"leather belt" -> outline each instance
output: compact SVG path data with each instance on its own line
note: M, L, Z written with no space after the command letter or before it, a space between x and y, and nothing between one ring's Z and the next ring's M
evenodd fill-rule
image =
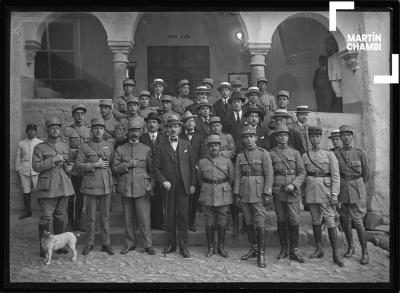
M307 176L320 177L330 177L331 175L331 173L325 173L318 171L312 171L314 172L307 171Z
M341 178L345 179L346 180L355 180L363 177L360 175L346 174L340 173Z
M283 176L296 174L296 171L294 170L274 170L274 176L278 175L282 175Z
M214 184L221 184L229 181L228 180L227 178L220 179L216 179L210 180L212 179L203 178L203 180L205 183Z
M256 171L252 170L251 172L250 170L247 172L243 172L242 170L241 174L243 177L258 176L264 176L262 171Z

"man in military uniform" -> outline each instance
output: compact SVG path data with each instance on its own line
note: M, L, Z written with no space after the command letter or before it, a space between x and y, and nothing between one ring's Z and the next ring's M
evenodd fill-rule
M338 160L340 173L340 184L339 201L341 204L340 215L341 213L342 227L344 230L347 241L348 247L344 256L347 258L351 257L355 251L353 244L352 229L352 221L357 232L362 251L362 255L360 263L364 265L369 263L369 258L367 248L367 242L366 233L363 222L363 219L366 214L366 195L365 184L369 179L369 171L368 160L365 151L354 147L353 144L353 137L354 131L352 127L347 125L343 125L339 127L340 133L340 138L343 144L343 147L335 150L334 152Z
M157 107L151 107L149 104L150 92L146 90L142 90L139 94L139 103L140 105L139 110L138 112L141 117L146 118L149 113L152 112L156 112Z
M257 147L256 142L257 138L255 128L247 126L242 129L241 134L245 148L237 157L235 165L235 177L234 190L235 202L239 208L241 206L246 226L247 226L246 232L250 243L250 248L249 252L241 257L242 260L257 256L258 266L262 268L266 267L265 260L265 226L266 212L265 207L271 199L273 178L273 171L271 158L268 152L261 148Z
M193 114L197 114L198 106L201 101L205 100L209 101L207 99L209 92L209 91L206 86L198 86L196 89L196 99L192 102L194 103L185 108L185 112L188 111L189 111ZM211 108L211 104L210 107ZM211 109L210 110L211 113Z
M307 122L308 115L310 112L307 105L300 105L302 106L297 106L296 116L297 120L297 122L293 123L292 126L295 131L296 129L298 133L300 133L302 140L304 150L307 151L311 146L310 139L309 141L308 129L310 125Z
M157 108L161 106L162 99L164 95L163 96L163 91L164 91L167 85L164 81L164 80L160 78L155 78L157 79L154 79L151 85L151 89L153 90L153 94L150 96L149 103L150 107L154 107Z
M275 97L267 90L267 86L268 80L264 77L260 77L258 78L257 79L257 87L258 87L260 91L260 95L259 100L266 112L272 112L272 113L276 110L276 106Z
M278 126L275 132L278 146L272 149L270 153L274 170L274 182L273 191L275 211L277 216L277 223L281 249L277 259L285 258L289 255L290 258L302 263L304 259L300 254L298 250L299 227L300 219L301 186L305 180L306 174L305 167L300 152L288 145L289 135L289 129L285 126ZM290 252L289 249L288 240L290 244Z
M100 100L100 104L99 105L100 109L100 113L103 119L105 124L104 133L103 137L105 141L109 142L113 144L114 148L116 147L115 130L119 122L118 121L113 115L112 112L112 108L113 106L112 101L103 99L104 100Z
M185 114L185 110L189 105L193 104L193 100L189 97L190 91L190 84L188 80L187 79L183 79L178 82L178 89L179 93L177 97L171 100L173 104L172 109L173 111L181 115ZM191 113L194 114L196 113Z
M128 116L124 118L121 119L117 127L116 128L115 134L117 142L117 145L121 145L127 142L128 140L128 121L134 120L135 121L141 121L144 128L144 119L143 117L139 115L138 111L139 107L139 99L132 95L127 98L127 107L128 113L127 111Z
M111 196L113 188L113 178L111 170L111 165L113 160L114 150L114 145L104 140L105 124L103 118L95 118L91 120L91 130L92 138L88 143L81 145L77 153L75 167L83 176L80 192L85 195L86 204L87 226L87 233L86 246L81 254L86 255L94 248L95 234L96 216L97 206L99 206L102 244L102 250L113 256L114 252L110 244L110 233L109 228L110 216Z
M82 144L87 143L90 139L91 134L90 132L90 128L85 125L85 116L88 109L82 104L77 104L72 106L72 115L74 120L74 124L65 128L63 137L65 142L69 143L72 155L72 161L75 162L78 149ZM84 202L84 195L80 192L82 181L82 174L74 168L73 169L71 175L71 179L75 192L74 196L69 197L68 202L68 230L70 231L74 230L81 231L85 231L85 228L81 224L81 219Z
M124 94L123 96L115 97L113 99L113 103L114 105L113 110L113 114L116 119L119 120L128 116L127 111L127 99L132 93L133 95L133 89L135 85L135 82L131 79L124 79L123 82L123 88Z
M205 158L201 159L199 163L198 176L198 180L201 187L199 202L203 205L206 223L206 234L208 246L206 257L212 256L215 252L214 239L215 223L216 223L218 234L218 241L217 250L218 254L225 258L230 257L224 248L226 227L229 214L230 205L233 201L232 196L232 185L234 181L234 168L231 160L220 155L221 143L220 135L210 135L207 139L207 144L209 155Z
M49 223L53 217L53 230L54 234L60 234L64 232L64 218L67 202L67 197L74 194L74 190L70 179L68 175L72 169L72 164L70 155L70 149L68 144L59 140L61 133L61 128L62 124L58 118L49 118L45 124L48 138L43 142L34 147L32 159L32 167L34 171L39 173L36 188L36 193L39 203L39 243L43 236L45 231L49 231ZM40 243L40 256L45 258L45 253ZM57 251L61 253L68 253L68 249L64 248Z
M247 97L248 101L244 106L243 104L242 110L246 113L249 108L255 108L253 107L259 108L259 112L261 113L259 117L259 121L262 122L267 112L265 109L264 105L260 102L259 98L261 93L257 87L250 87L246 93L245 96Z
M343 262L338 253L337 232L335 219L336 215L336 206L338 206L338 197L340 185L339 166L336 158L333 152L324 149L320 147L322 136L322 128L311 125L308 129L308 133L312 147L305 153L302 156L306 169L307 173L305 184L305 201L311 213L314 237L316 244L316 250L309 258L321 258L324 254L322 244L322 232L321 223L324 218L325 224L328 228L328 233L332 248L333 257L333 261L340 266L343 266Z
M334 147L328 150L333 151L337 150L342 147L342 144L340 138L340 131L339 129L335 129L331 131L331 135L327 138L331 140L333 146Z
M129 141L123 145L118 147L116 151L113 167L113 172L119 175L118 192L121 196L125 215L125 224L126 248L121 250L121 254L125 254L135 249L135 235L134 222L136 217L139 230L143 238L144 250L150 255L154 255L155 252L152 246L150 216L150 198L153 194L153 188L155 184L153 177L153 161L151 148L139 142L139 138L143 128L142 122L130 120L128 124L128 131Z
M214 117L210 117L209 122L210 129L212 135L218 135L220 138L221 143L220 150L222 156L229 159L233 159L236 155L236 147L233 139L231 135L227 133L222 133L222 125L220 117L216 116L212 116ZM201 146L201 153L208 154L208 149L206 145L206 141L203 141L202 145Z
M262 147L263 141L266 135L266 130L261 127L260 126L260 120L262 119L263 115L262 109L256 106L254 107L248 107L244 115L246 119L245 123L250 126L254 128L255 128L256 132L257 140L256 142L257 146Z
M173 111L172 108L173 103L172 98L170 95L166 95L164 97L163 95L161 102L162 102L161 115L160 114L161 121L161 125L160 127L165 133L167 129L167 120L169 116L174 115L178 116L180 120L180 114Z
M230 83L226 82L222 82L218 88L219 94L220 92L221 97L218 101L213 104L213 113L221 119L222 123L224 123L224 120L227 114L232 108L230 104L230 97L232 93L233 89Z
M282 109L286 110L289 116L287 122L289 126L297 121L297 119L294 112L288 110L289 100L289 92L285 90L280 90L278 93L277 97L277 101L278 109Z

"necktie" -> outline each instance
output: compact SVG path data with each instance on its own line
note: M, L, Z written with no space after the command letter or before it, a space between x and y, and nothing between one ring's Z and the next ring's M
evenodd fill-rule
M240 114L238 113L236 113L236 119L238 125L240 122Z
M169 138L170 142L178 142L178 138L176 137L171 137Z
M192 136L194 135L194 131L190 131L192 132L187 132L188 137L189 135Z
M151 139L153 143L155 142L156 138L155 139L155 134L151 134Z

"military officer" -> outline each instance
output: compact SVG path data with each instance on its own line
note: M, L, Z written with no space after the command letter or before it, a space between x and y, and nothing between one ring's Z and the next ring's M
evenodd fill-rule
M339 166L336 158L333 152L324 149L320 147L322 136L322 128L314 126L309 126L308 133L312 147L305 153L302 156L306 168L307 174L305 185L305 201L311 213L314 237L316 244L316 250L309 258L318 258L323 257L322 236L322 230L321 226L322 218L325 220L325 224L328 228L328 233L332 248L333 257L333 261L340 266L343 266L343 262L338 253L337 232L335 219L336 213L336 207L338 203L338 197L340 185Z
M104 100L100 100L100 104L99 105L100 109L100 113L103 119L105 124L104 133L103 137L105 141L112 143L114 145L114 149L116 147L115 130L118 124L119 123L117 119L113 116L112 111L113 104L112 101L103 99Z
M257 87L259 88L260 92L259 100L266 112L274 112L276 109L276 105L275 98L267 89L267 85L268 81L266 77L259 77L257 80Z
M362 250L362 255L360 263L364 265L369 263L369 258L367 248L366 232L363 223L363 219L366 214L366 195L365 184L369 179L369 168L366 153L362 150L353 146L353 137L354 131L352 127L348 125L343 125L339 127L340 133L340 138L344 146L334 151L339 163L340 177L340 183L339 201L342 206L340 210L342 225L347 241L348 247L344 257L349 258L354 254L354 250L352 232L352 221L356 229Z
M233 201L232 196L232 187L234 180L234 168L230 159L224 157L220 155L221 143L220 135L210 135L207 139L207 144L209 155L199 161L198 180L201 187L199 202L203 205L206 222L206 234L208 246L206 257L210 257L215 253L214 238L215 222L216 222L218 234L218 241L217 250L218 254L225 258L230 257L224 248L225 236L227 221L229 215L230 205Z
M171 100L173 104L172 109L173 111L181 115L185 114L185 110L189 105L193 104L193 100L189 97L190 91L190 83L187 79L183 79L179 81L178 82L178 89L179 93L177 97ZM196 113L191 113L194 114Z
M153 163L152 152L150 147L141 143L139 140L143 127L142 122L130 120L128 124L128 131L129 141L123 145L118 147L116 151L113 167L113 172L119 175L118 192L121 196L125 215L125 224L126 248L121 250L121 254L125 254L135 249L135 235L134 222L136 217L141 235L143 237L144 249L149 255L154 255L155 252L152 246L150 216L150 198L153 194L153 190L155 183L152 174Z
M340 131L339 129L335 129L331 131L331 135L327 138L331 140L333 146L334 147L328 150L333 151L334 151L342 147L342 144L340 138Z
M72 115L74 120L74 124L65 128L65 131L63 136L65 142L69 143L72 155L73 162L75 162L78 149L82 144L87 143L90 139L91 134L90 132L90 128L85 125L85 116L88 109L82 104L77 104L72 106ZM71 179L75 192L74 196L69 197L68 202L68 230L70 231L74 230L81 231L85 231L85 228L81 224L81 219L84 202L84 195L80 192L82 181L82 174L74 168L73 169L71 175Z
M257 138L255 128L248 126L242 128L241 135L246 148L237 156L235 166L235 176L234 191L235 201L239 208L241 206L245 222L248 239L250 243L250 251L241 257L242 260L257 256L258 266L262 268L266 267L264 254L265 250L265 226L266 212L265 207L272 198L273 171L271 158L268 152L261 148L257 147L256 142Z
M144 124L144 119L143 117L139 115L138 111L139 107L139 100L136 96L130 95L127 99L127 108L128 112L126 117L121 119L117 127L116 128L115 134L117 142L118 145L125 144L128 140L128 121L133 120L142 122L143 127L145 127Z
M150 96L149 103L150 107L152 107L157 108L161 106L161 102L164 95L163 94L164 91L167 85L164 81L164 80L160 78L155 78L157 79L154 79L151 85L151 89L153 90L153 94Z
M127 100L130 95L133 94L133 89L135 85L135 82L131 79L124 79L123 82L123 88L124 94L123 96L115 97L113 99L113 103L114 105L113 110L113 114L116 119L119 120L128 116L127 111L128 113L127 104Z
M299 151L287 145L289 137L289 129L285 126L278 126L275 132L278 146L272 149L270 153L274 170L274 180L273 193L275 210L277 217L277 223L281 249L277 259L285 258L289 255L290 258L302 263L304 259L300 254L298 250L299 224L300 216L301 186L306 178L306 173L303 161ZM290 243L290 253L289 250L288 240Z
M71 155L69 145L59 139L61 135L61 128L62 124L58 118L54 117L47 120L45 124L48 138L43 142L36 145L33 151L32 162L32 167L34 171L39 173L36 188L36 193L39 203L39 243L43 236L45 231L49 231L49 223L53 217L53 230L54 234L60 234L64 232L64 218L67 202L67 197L73 195L74 191L71 180L68 175L72 169ZM40 243L40 256L45 258L45 253ZM68 253L68 249L64 248L57 251L63 253Z
M76 160L75 167L83 176L80 192L85 195L86 205L87 227L87 235L86 246L81 254L86 255L94 248L96 216L97 206L99 205L102 246L101 250L113 256L114 252L110 244L110 233L109 229L110 215L111 197L113 185L113 178L111 170L111 165L113 160L114 150L114 145L104 140L105 126L104 118L93 118L91 121L91 128L92 138L88 143L81 145L78 151Z
M157 107L151 107L149 104L150 92L146 90L142 90L139 94L139 102L140 106L138 112L141 117L146 118L149 113L152 112L156 112Z

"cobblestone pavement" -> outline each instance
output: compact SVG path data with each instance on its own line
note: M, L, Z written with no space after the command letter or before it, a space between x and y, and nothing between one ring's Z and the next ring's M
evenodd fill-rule
M168 254L164 260L160 246L155 247L157 254L153 256L146 255L141 247L127 255L118 254L122 246L113 245L116 254L112 256L100 251L99 244L87 257L81 254L84 245L77 246L78 254L76 261L71 261L72 253L65 255L53 254L51 265L45 265L44 258L39 258L39 249L37 237L37 217L19 221L12 214L11 219L10 252L10 282L115 282L119 283L134 282L389 282L389 252L368 243L370 262L369 266L363 266L358 263L361 250L355 235L356 255L350 259L345 259L345 267L341 268L333 264L331 260L331 248L325 247L325 258L312 260L307 259L305 264L300 264L286 259L278 261L275 257L278 253L278 247L267 247L266 256L268 266L264 269L257 268L256 259L241 261L239 257L247 251L248 247L226 247L231 256L226 260L216 255L210 258L204 256L206 248L201 246L192 246L188 248L193 258L184 259L177 253ZM309 256L313 250L313 246L300 247L303 256Z

